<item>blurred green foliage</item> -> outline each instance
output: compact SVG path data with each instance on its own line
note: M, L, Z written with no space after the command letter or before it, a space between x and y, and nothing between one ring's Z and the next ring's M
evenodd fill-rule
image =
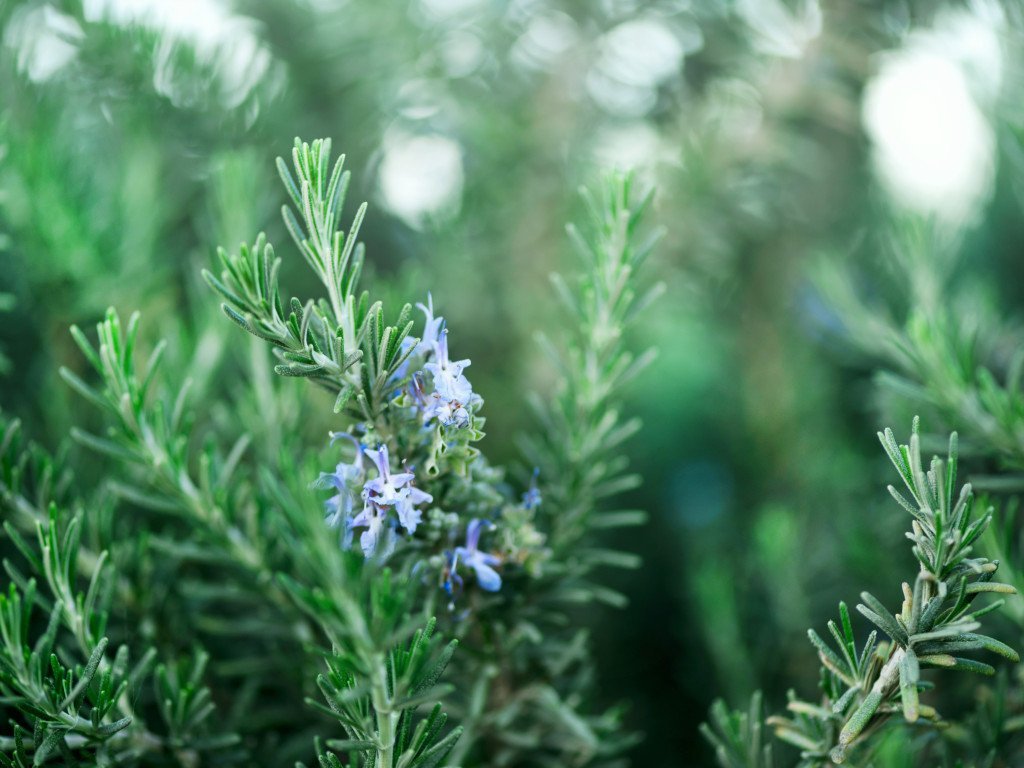
M434 295L473 362L474 384L489 402L487 449L494 458L512 457L522 425L522 390L556 386L529 334L557 314L547 279L579 186L605 164L634 165L659 187L654 214L668 230L655 267L669 292L635 332L661 351L651 372L633 385L628 406L647 426L631 452L646 481L630 505L649 511L650 522L627 543L646 563L612 585L632 598L629 608L580 615L595 639L603 676L602 705L629 699L628 723L648 736L633 754L644 765L693 764L712 759L696 730L715 694L739 706L760 686L769 712L783 708L787 688L813 693L817 672L805 628L823 627L837 599L889 589L907 564L901 519L877 491L887 471L873 435L920 412L933 436L959 429L966 473L1004 509L1024 485L1024 409L999 387L1020 373L1024 295L1023 153L1024 11L1018 3L848 2L633 0L425 0L389 3L253 0L173 4L58 0L0 0L0 404L42 445L59 446L73 425L94 427L55 373L61 364L86 375L66 328L92 325L109 305L146 314L153 338L167 338L169 363L193 370L195 392L217 391L235 370L261 371L263 350L233 338L201 285L200 270L213 264L212 244L239 242L261 228L281 242L275 178L267 162L296 136L332 136L355 170L352 197L372 201L361 235L373 257L367 265L386 296ZM990 177L963 216L899 200L878 165L883 142L863 108L894 52L941 46L964 22L962 67L993 140ZM292 413L266 413L243 426L270 457L291 440L321 441L326 428L308 416L331 405L308 392ZM1017 522L996 520L1003 535L991 543L1021 564ZM943 712L973 710L969 682L943 694ZM281 278L301 296L310 279L293 260ZM905 765L896 736L878 754L879 765ZM226 415L200 408L196 418L216 432ZM260 388L228 396L253 399L259 411ZM994 55L1001 75L985 78Z

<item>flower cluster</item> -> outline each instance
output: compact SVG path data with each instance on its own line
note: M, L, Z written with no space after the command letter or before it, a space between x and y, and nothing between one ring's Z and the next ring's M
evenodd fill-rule
M451 360L444 318L435 314L432 298L428 293L427 303L416 304L425 317L421 338L406 337L402 344L403 361L388 378L396 390L394 402L400 415L382 433L399 435L398 444L406 446L402 464L412 460L426 468L427 473L449 470L450 482L471 484L480 474L467 471L473 455L467 445L479 436L469 428L482 402L464 373L470 360ZM415 485L415 474L404 467L394 472L390 463L388 444L381 442L372 450L348 433L337 433L331 439L351 441L354 451L351 460L339 462L333 472L322 473L313 486L336 491L325 503L326 521L330 527L343 530L343 547L350 548L356 531L361 531L359 542L365 557L388 558L393 552L399 531L412 536L424 520L423 505L433 502L435 497ZM493 523L471 518L466 529L464 545L453 548L435 561L443 568L442 585L453 598L464 582L459 570L471 569L481 590L498 591L503 581L496 568L503 561L497 552L482 551L479 546L482 532L495 527ZM453 516L441 525L443 538L453 537L455 526L462 527L457 516ZM535 481L522 501L528 510L540 503ZM446 516L430 517L432 529ZM378 434L373 425L365 425L365 434ZM428 534L426 540L440 542L437 532ZM500 496L491 503L501 503Z
M422 368L413 374L410 386L413 401L421 411L424 425L435 421L445 427L464 428L470 426L472 410L482 401L463 372L472 362L467 359L452 362L449 358L448 334L443 317L434 315L432 296L428 295L428 304L417 303L425 318L423 335L419 341L407 337L403 342L403 352L411 351L409 357L395 373L395 379L401 380L408 376L412 360L417 358L423 361ZM427 380L433 391L428 391Z
M322 473L314 484L315 488L334 488L338 493L325 502L327 524L334 528L345 524L345 547L350 546L355 528L365 528L360 537L360 546L367 558L377 554L386 555L394 542L388 535L398 524L410 534L414 533L422 518L422 513L418 506L433 501L432 496L412 485L415 475L410 472L392 473L387 445L374 450L367 449L349 435L340 434L332 436L332 442L342 437L351 440L356 447L355 457L351 463L339 462L334 473ZM376 469L376 477L367 480L363 464L363 457L367 457ZM355 515L356 497L355 489L362 485L358 498L364 502L361 510ZM397 520L388 513L393 509L397 516ZM380 546L384 537L388 537L384 547Z
M427 396L424 417L428 421L435 418L444 426L452 426L460 428L468 426L470 421L470 408L479 401L479 396L475 394L469 381L462 371L471 364L468 359L454 362L449 360L447 337L447 331L443 330L439 341L434 342L434 359L423 366L432 376L434 391Z

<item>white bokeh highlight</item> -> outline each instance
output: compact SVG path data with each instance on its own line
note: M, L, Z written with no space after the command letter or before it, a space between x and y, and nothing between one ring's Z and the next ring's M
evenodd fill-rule
M455 215L460 208L464 183L464 175L461 146L455 141L440 134L417 135L400 132L390 132L385 139L378 180L381 201L388 210L413 228L421 229L429 223L439 221Z
M656 104L658 88L681 71L686 51L672 29L658 18L629 20L608 31L600 40L598 46L599 54L586 79L588 92L597 104L612 114L637 117L645 114Z
M791 9L780 0L738 0L736 7L737 12L747 25L751 34L751 43L755 50L768 55L795 59L803 56L811 44L821 35L823 27L823 16L818 0L804 0Z
M877 73L865 90L862 114L864 126L873 146L873 164L879 180L894 200L907 208L957 225L970 221L991 194L995 171L996 140L994 130L982 109L998 95L1002 74L1002 55L997 31L1001 16L960 10L939 16L933 29L913 34L902 49L883 56Z
M4 35L4 44L17 51L18 68L33 82L42 82L52 77L75 59L78 53L78 43L84 36L82 30L74 19L55 10L51 5L25 6L15 12Z
M219 94L226 106L233 107L239 105L266 74L271 64L271 55L257 32L254 20L233 12L230 6L221 0L83 0L84 17L90 21L104 21L125 26L138 26L160 32L165 36L157 52L157 64L154 84L159 92L175 101L180 97L174 86L175 78L169 68L174 46L178 41L193 46L198 59L215 66L219 80Z

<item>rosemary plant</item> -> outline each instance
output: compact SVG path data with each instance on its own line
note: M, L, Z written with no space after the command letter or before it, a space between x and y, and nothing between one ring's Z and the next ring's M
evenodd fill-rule
M112 648L110 636L125 629L112 627L113 603L130 605L139 598L138 586L123 577L107 550L97 551L83 541L86 515L70 494L71 476L61 462L34 446L24 446L18 421L4 421L0 453L0 497L9 514L3 528L22 561L3 560L10 584L0 602L0 686L12 725L11 735L3 738L0 765L22 767L56 761L71 766L86 758L100 765L125 764L176 765L204 760L233 765L240 755L236 748L239 736L215 721L210 689L203 682L208 655L202 651L170 663L160 662L157 649L143 638L125 639ZM102 518L110 509L93 508L93 513Z
M62 369L65 381L103 415L105 427L72 433L78 443L110 461L112 475L95 494L78 499L65 459L20 444L18 423L8 422L2 446L2 498L13 555L4 562L11 585L0 603L0 686L13 730L3 745L3 765L77 764L146 765L303 764L313 750L320 765L427 768L444 765L615 765L635 737L622 731L620 707L601 712L588 702L595 675L585 632L564 622L571 605L594 600L621 606L625 598L601 585L595 567L636 565L636 557L596 546L597 531L642 521L639 513L598 511L604 500L637 484L617 452L639 425L618 416L617 393L651 358L628 352L621 332L658 289L637 297L635 273L654 241L641 239L641 219L651 196L635 200L630 179L614 177L586 198L595 219L584 235L570 230L586 261L580 282L555 281L579 331L545 345L560 365L563 383L547 398L533 399L542 435L523 439L529 463L514 482L481 451L483 401L466 376L471 361L457 359L458 342L428 295L391 313L358 287L366 252L357 239L365 204L345 232L339 224L349 175L330 155L330 141L296 141L291 166L277 162L291 205L283 208L286 227L325 290L320 299L285 299L279 284L280 262L264 235L235 254L220 251L221 274L204 273L230 320L273 347L282 380L301 378L330 393L334 408L323 414L325 446L302 445L294 436L277 436L273 451L255 444L251 435L201 435L188 380L176 381L161 368L167 347L160 342L139 365L140 319L108 311L93 342L77 327L71 331L93 372ZM232 404L240 424L259 421L259 409L282 413L289 386L268 385L255 370L251 386L261 394Z
M876 596L864 591L856 609L875 627L858 648L849 610L844 602L839 605L840 622L828 621L832 645L812 629L807 633L821 660L822 700L813 703L790 696L788 715L767 718L777 737L799 748L801 767L845 763L856 753L870 753L875 735L896 716L909 724L944 725L936 709L921 701L921 692L930 686L922 678L923 666L993 675L993 665L961 655L982 649L1018 663L1019 654L1004 643L979 632L982 617L1003 605L1000 599L980 608L974 604L979 594L1015 594L1013 586L992 581L999 564L979 555L975 550L992 517L992 509L976 514L970 483L956 488L958 449L956 432L951 435L946 461L935 456L926 470L922 458L917 419L908 445L900 445L890 429L878 435L909 496L889 485L890 494L912 518L908 535L919 568L913 582L902 583L902 606L895 614ZM724 767L772 765L771 748L762 746L759 699L755 698L748 714L730 713L719 701L712 710L712 723L701 727Z
M894 285L883 286L911 299L908 308L862 297L856 288L860 281L852 266L824 259L818 267L817 284L842 323L842 339L860 353L868 355L877 372L880 390L894 396L894 401L932 412L937 421L964 426L964 437L975 453L994 456L1003 468L1019 473L1024 464L1024 352L1021 347L1019 321L994 305L975 283L959 277L966 261L960 245L935 223L893 224L881 263ZM1019 481L1009 487L1020 489Z
M974 488L1000 512L976 544L976 551L1001 564L1001 578L1020 592L1024 587L1024 575L1020 567L1022 548L1016 518L1022 489L1024 396L1020 385L1024 366L1019 321L986 291L980 272L965 278L967 263L964 243L934 222L894 222L887 233L887 245L879 250L891 279L894 296L910 296L909 308L861 295L851 264L822 263L817 283L841 319L842 339L876 366L877 396L886 413L924 410L937 425L960 425L964 452L978 468L972 477ZM994 685L981 688L976 715L965 723L957 737L980 761L1019 761L1024 753L1024 694L1018 665L999 677ZM1024 603L1019 596L1008 599L1003 613L1020 629L1024 626Z

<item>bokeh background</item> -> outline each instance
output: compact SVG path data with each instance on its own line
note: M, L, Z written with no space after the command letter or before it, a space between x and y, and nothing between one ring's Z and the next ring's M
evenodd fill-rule
M648 735L633 757L644 766L710 762L696 729L714 695L740 706L759 687L776 710L790 687L812 697L817 665L804 633L866 588L888 595L913 567L900 533L906 522L883 491L890 478L874 432L889 423L905 437L914 406L876 375L885 362L843 306L851 296L898 326L918 303L942 304L953 291L968 317L1015 318L1024 302L1024 152L1024 15L1018 3L837 0L349 0L91 0L0 2L0 402L39 442L56 447L82 417L56 369L81 364L66 328L92 325L108 305L143 313L148 344L164 336L204 391L231 396L253 351L224 320L198 273L214 264L216 245L232 248L264 229L285 257L284 282L296 296L312 293L312 279L284 237L274 156L289 153L293 137L331 137L354 174L349 200L372 203L363 231L373 283L396 300L421 300L431 290L487 403L487 451L497 459L515 459L525 392L551 383L533 334L559 319L547 277L552 270L573 268L563 224L582 213L575 189L607 167L630 167L657 189L653 218L667 233L644 279L665 282L668 292L632 331L636 347L656 346L660 357L628 394L625 407L646 422L629 451L645 482L626 505L648 511L651 522L619 544L644 556L643 568L607 577L632 599L628 609L586 612L600 658L602 704L627 701L630 725ZM313 418L299 425L320 441L329 425Z

